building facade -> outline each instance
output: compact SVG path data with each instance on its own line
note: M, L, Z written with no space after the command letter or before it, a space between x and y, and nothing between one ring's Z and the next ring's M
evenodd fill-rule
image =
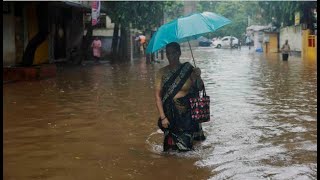
M84 23L84 14L91 11L90 1L63 1L43 2L20 2L4 2L3 11L3 66L15 66L21 64L25 51L29 44L40 40L36 37L41 33L39 29L41 25L47 26L46 38L38 44L35 51L33 61L33 65L51 63L68 60L72 48L80 49L83 38L85 24ZM46 9L39 12L39 3ZM47 19L43 19L43 17L47 17Z

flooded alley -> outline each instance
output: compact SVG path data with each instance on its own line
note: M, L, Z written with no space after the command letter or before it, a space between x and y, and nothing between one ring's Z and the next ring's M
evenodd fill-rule
M3 84L3 111L4 179L9 180L24 179L68 180L133 179L145 180L152 179L175 179L179 180L190 179L210 179L214 180L227 179L317 179L317 72L316 61L302 59L296 56L290 56L287 62L281 60L281 55L277 53L267 55L249 50L244 46L241 50L233 49L195 48L193 52L197 65L201 70L207 93L211 98L211 121L202 124L208 140L195 146L195 151L181 154L162 154L162 134L158 132L157 123L158 114L156 109L153 86L155 71L168 64L166 60L153 64L146 64L144 60L136 60L126 63L92 65L67 67L59 66L56 78L38 81L32 81ZM180 62L188 61L193 64L189 50L184 50Z

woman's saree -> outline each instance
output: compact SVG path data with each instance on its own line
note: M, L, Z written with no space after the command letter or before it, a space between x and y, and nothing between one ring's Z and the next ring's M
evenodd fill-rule
M164 129L161 124L161 120L158 121L158 125L164 132L164 146L163 144L164 151L173 150L188 151L193 149L193 140L205 140L201 125L191 119L191 110L189 102L189 98L199 96L199 91L195 85L191 85L187 95L178 99L174 99L175 95L180 91L182 87L189 78L193 70L193 66L189 63L183 63L176 71L163 75L162 80L162 98L163 108L166 116L170 120L170 124L168 128Z

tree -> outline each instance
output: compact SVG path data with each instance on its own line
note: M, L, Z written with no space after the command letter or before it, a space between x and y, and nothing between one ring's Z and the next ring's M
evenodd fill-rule
M257 2L233 2L219 1L221 2L215 1L200 1L197 6L197 10L200 12L207 11L216 13L221 15L231 20L232 22L224 27L206 35L208 38L212 38L214 36L224 36L228 35L235 36L240 38L246 32L246 28L248 25L248 17L252 17L257 14L258 14L259 10Z
M114 58L127 59L126 55L128 55L126 45L128 32L130 28L134 28L139 29L143 31L149 31L156 27L157 27L161 24L163 15L164 2L160 2L150 1L152 2L144 1L119 1L117 2L111 1L106 2L107 11L110 12L110 17L112 21L115 25L113 37L112 48L113 56ZM120 40L118 46L118 36L119 28L121 33Z
M165 20L165 22L169 22L181 16L183 16L184 12L184 6L183 2L179 1L167 1L169 2L165 2L164 5L165 9L164 10L164 14L166 15Z
M261 7L263 16L264 16L267 21L271 22L273 17L279 23L277 24L282 24L283 26L287 26L294 25L294 17L296 12L300 12L301 16L301 23L305 23L309 29L313 29L313 25L316 21L313 15L311 10L317 8L317 4L316 1L282 1L262 2L260 0L259 5Z

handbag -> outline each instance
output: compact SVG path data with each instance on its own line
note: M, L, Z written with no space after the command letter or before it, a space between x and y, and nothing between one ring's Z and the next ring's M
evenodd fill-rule
M197 121L195 122L201 123L210 121L210 97L206 95L205 86L203 89L202 97L199 96L194 98L189 98L190 105L191 109L191 116L192 120Z

